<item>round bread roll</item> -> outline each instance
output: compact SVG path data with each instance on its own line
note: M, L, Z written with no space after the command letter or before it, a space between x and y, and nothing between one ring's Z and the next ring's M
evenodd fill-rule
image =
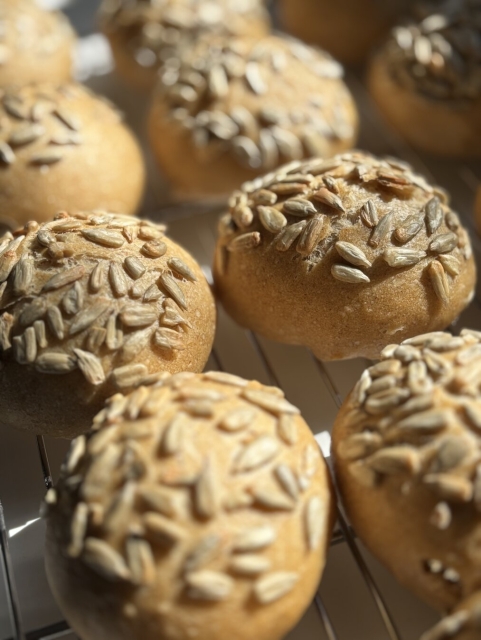
M324 48L341 61L350 64L361 63L369 53L378 40L384 35L392 24L406 9L406 0L338 0L334 2L330 0L280 0L281 21L286 29L295 36Z
M481 333L464 329L458 338L447 333L435 332L407 340L400 345L389 345L383 352L380 362L366 370L341 409L333 428L333 453L338 484L350 521L362 541L394 574L399 581L435 608L448 612L459 605L458 622L480 612L481 527ZM443 640L457 636L451 620L440 625L422 640Z
M200 375L180 373L149 389L142 387L128 397L115 395L96 419L93 432L74 441L57 487L47 494L46 572L55 598L73 629L85 640L158 640L226 640L280 640L297 622L314 597L325 562L334 518L334 505L328 470L308 426L280 390L226 374L214 372Z
M393 127L414 147L435 155L461 157L479 157L481 153L481 66L479 62L481 55L481 5L470 0L448 1L440 4L436 13L428 16L419 23L394 29L390 38L374 58L370 68L368 81L371 93L381 112Z
M241 184L287 161L317 155L324 157L351 147L357 136L358 118L354 102L342 79L343 68L327 54L308 47L297 41L275 35L258 41L247 39L220 39L215 42L204 40L183 54L178 68L172 65L163 69L153 99L150 117L150 141L160 168L170 181L173 187L183 195L198 196L225 195Z
M151 91L157 79L157 71L160 65L175 62L177 49L191 46L202 36L211 38L221 34L228 37L239 36L262 37L268 33L270 28L270 20L262 0L164 0L160 3L149 0L103 0L99 12L101 27L110 42L118 71L126 81L137 88Z
M145 180L145 171L139 146L131 133L121 121L121 116L111 105L79 84L62 85L43 84L0 91L0 220L7 223L13 218L15 226L34 219L40 222L50 219L61 210L78 211L100 208L115 212L134 213L140 204Z
M292 163L262 178L246 184L230 198L230 211L221 218L214 267L215 283L218 295L228 313L243 326L274 340L309 347L319 359L330 360L363 356L375 359L386 344L416 335L421 331L441 329L449 325L467 305L474 295L475 269L469 237L456 215L449 207L446 193L428 184L406 164L394 159L381 160L362 152L352 152L328 160L316 159Z
M59 214L54 221L41 224L31 222L13 235L9 234L0 239L0 410L2 424L52 436L71 437L85 431L107 397L118 390L129 391L137 386L156 382L161 372L202 371L210 353L215 327L215 307L209 287L200 268L189 254L163 234L166 227L131 217L97 213Z
M23 85L35 82L44 82L61 83L70 80L72 75L73 51L75 43L75 35L66 17L60 12L45 11L38 6L37 2L30 0L2 0L0 8L1 33L0 38L0 87L5 87L12 84Z

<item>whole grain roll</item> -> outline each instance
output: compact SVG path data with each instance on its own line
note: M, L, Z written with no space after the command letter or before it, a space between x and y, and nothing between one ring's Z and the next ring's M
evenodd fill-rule
M343 68L327 54L308 47L295 40L271 35L258 41L251 39L231 39L203 40L180 56L176 63L163 68L153 99L149 122L150 141L159 167L182 197L226 195L246 181L274 169L284 162L316 155L326 157L351 147L357 138L358 118L355 104L342 78Z
M341 409L333 428L333 453L339 489L350 520L361 540L393 573L400 582L438 610L457 612L424 636L422 640L441 640L458 637L457 633L479 618L480 609L481 531L481 332L464 329L459 336L438 332L423 335L386 347L379 362L366 370ZM479 638L479 630L476 635L458 636L464 640Z
M19 225L33 219L39 222L50 219L61 210L77 211L101 209L122 213L134 213L139 206L142 197L145 179L144 165L139 146L132 134L122 122L121 115L111 105L80 84L43 84L0 90L0 219L8 223L12 219Z
M387 32L390 27L405 11L409 3L404 0L326 0L280 0L280 15L283 26L296 37L324 48L341 61L347 64L360 64L376 44Z
M374 57L371 64L368 81L371 93L384 117L413 147L439 156L468 157L481 157L481 52L481 5L475 0L462 0L458 3L447 0L436 5L435 13L429 15L419 22L395 28L387 42Z
M88 429L92 419L107 397L119 390L127 392L139 385L152 384L165 372L201 371L209 356L215 328L215 307L208 285L199 266L187 252L164 235L165 227L132 217L97 213L59 214L54 221L41 224L31 222L13 235L9 233L0 240L0 411L3 425L54 436L71 437Z
M158 66L175 61L178 48L191 48L200 37L212 38L219 35L230 37L245 36L256 38L264 36L269 32L270 22L263 0L167 0L160 2L153 0L103 0L99 10L99 16L101 28L110 41L118 72L134 87L151 90L156 83Z
M292 163L245 185L230 198L230 211L221 218L214 265L216 291L227 312L241 325L273 340L309 347L319 359L330 360L362 356L376 359L386 344L427 331L442 329L449 325L472 299L475 280L475 270L469 238L458 217L450 208L445 192L430 185L407 165L395 159L382 160L362 152L351 152L328 160L316 159Z
M73 54L76 37L67 19L62 13L47 11L40 8L37 2L30 0L2 0L0 8L1 33L0 38L0 88L14 84L23 85L35 82L43 82L62 83L70 80L72 76Z
M52 592L71 626L85 640L158 640L225 640L281 640L312 602L323 569L334 518L334 505L328 471L317 445L298 409L286 401L281 390L213 371L202 375L178 374L148 389L142 387L129 396L115 395L95 420L93 432L74 441L57 486L46 494L47 524L46 565Z

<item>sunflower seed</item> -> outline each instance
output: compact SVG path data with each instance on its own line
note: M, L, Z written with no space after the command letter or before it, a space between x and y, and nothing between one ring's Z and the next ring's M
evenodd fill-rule
M376 206L373 200L370 199L362 206L360 214L362 220L367 227L372 228L376 227L379 221Z
M386 214L378 223L374 229L368 242L369 245L376 248L387 238L389 233L391 232L391 228L394 215L392 211Z
M372 469L379 473L389 475L402 473L406 473L413 475L419 472L421 466L421 462L419 456L413 447L405 446L396 446L383 449L375 453L368 459L368 463Z
M306 217L317 212L316 208L312 202L304 198L293 198L286 201L283 205L283 209L284 213L300 217Z
M260 69L259 65L255 62L247 62L245 69L245 78L250 88L255 94L260 95L267 93L268 88L261 75Z
M279 436L286 444L290 445L294 445L297 441L297 427L295 415L289 414L283 414L279 416L277 427L277 431Z
M83 310L76 316L69 328L69 335L71 336L75 335L88 328L102 315L111 307L109 302L98 300L89 308Z
M375 395L369 396L364 405L366 412L372 415L379 415L399 405L409 397L410 393L407 389L399 388L393 388Z
M185 413L178 413L170 423L164 433L162 441L162 452L166 455L175 455L180 451L183 444L186 428L190 426L189 419Z
M299 409L283 398L268 392L256 389L244 389L242 393L243 397L250 402L260 407L265 410L277 415L284 413L291 414L298 414L300 413Z
M187 588L187 593L190 598L198 600L215 601L221 601L226 599L230 594L234 586L234 580L227 575L223 573L205 570L194 572L187 574L185 579Z
M27 364L26 348L25 343L25 335L15 336L12 341L13 351L15 361L19 364Z
M394 233L394 236L397 241L404 244L413 239L419 232L423 226L424 222L424 217L423 212L416 212L405 219L401 226L396 229Z
M60 311L58 307L52 306L47 309L47 319L50 329L55 337L59 340L63 340L65 335L63 318Z
M119 248L123 246L125 242L125 239L122 234L112 230L106 229L84 229L81 233L88 240L102 246L113 248Z
M308 221L304 229L301 234L296 248L297 252L304 256L308 256L312 253L319 243L327 234L329 230L329 224L325 216L321 215L317 215Z
M442 265L447 273L453 278L460 274L460 264L458 259L451 255L439 255L438 260Z
M340 256L350 263L357 266L362 266L369 269L372 265L362 250L353 244L348 242L339 241L335 243L335 247Z
M242 553L256 551L269 546L276 540L277 536L273 528L269 526L261 526L247 529L235 535L232 547L234 552Z
M185 348L183 342L183 334L177 332L171 329L163 328L156 331L154 337L154 342L158 347L163 348L169 350L182 350Z
M428 474L423 478L423 482L434 492L438 495L441 500L458 503L469 502L473 496L473 485L469 479L460 476L438 473L440 474Z
M217 371L211 371L203 374L203 378L220 384L224 384L236 387L244 388L249 383L241 377L228 373Z
M61 151L52 149L53 150L46 150L40 153L34 154L30 157L30 163L34 165L46 166L54 164L60 161L65 156Z
M35 366L36 370L42 373L51 374L66 374L76 369L77 364L76 359L66 354L57 352L45 352L36 359Z
M115 582L122 580L130 580L130 572L122 556L116 551L106 542L96 538L89 537L85 539L82 557L83 562L100 575L110 581Z
M379 477L378 474L363 461L358 461L351 464L348 468L349 472L354 478L358 482L365 487L371 488L376 486Z
M273 207L267 206L259 206L258 208L259 218L261 223L265 229L274 234L275 234L282 230L287 224L287 220L283 214L279 211Z
M48 342L46 336L46 329L45 324L43 320L36 320L33 325L34 329L37 343L40 349L44 349L48 346Z
M326 509L326 505L319 496L313 496L308 501L305 508L305 522L308 546L310 551L314 551L318 549L324 532L327 514Z
M319 190L313 193L312 198L316 201L328 206L329 207L336 210L336 211L345 212L345 209L340 198L336 195L324 187Z
M33 363L37 356L37 343L35 331L34 327L28 327L24 334L25 357L27 363Z
M471 442L458 436L447 436L442 438L439 444L438 450L432 465L433 471L440 472L448 471L460 465L469 455L471 451Z
M146 271L146 267L145 267L140 259L134 256L130 256L124 259L124 267L129 276L135 280L136 280L142 277Z
M55 242L55 237L46 229L40 229L37 235L37 239L39 243L43 246L47 247L51 244Z
M394 248L392 247L385 250L382 257L388 265L394 268L401 268L413 266L419 263L422 259L426 257L426 253L423 251L418 251L413 249L403 248Z
M298 574L294 572L274 572L266 575L258 580L254 586L254 594L259 603L264 604L268 604L277 600L288 594L293 589L299 578Z
M403 431L421 435L433 433L437 433L447 427L450 421L450 416L446 411L436 410L419 412L400 421L396 426Z
M49 279L43 286L42 291L47 292L57 290L65 286L69 285L82 278L85 274L85 269L83 265L79 265L58 273Z
M273 193L279 196L288 196L302 194L308 190L308 186L303 182L282 182L270 185L269 188Z
M235 464L235 471L239 472L248 471L261 466L265 464L275 457L279 452L279 444L272 437L265 435L257 438L245 446L241 451Z
M464 403L464 410L469 421L476 429L481 430L481 409L477 407L477 405L469 403Z
M164 546L173 546L186 537L186 533L183 527L169 519L155 512L148 512L143 515L142 520L147 535L155 542Z
M223 417L217 426L226 431L232 432L241 430L252 424L256 417L258 412L254 409L249 407L240 407L232 410Z
M179 275L184 278L193 282L197 281L197 278L193 271L183 261L178 258L170 258L167 262L168 266Z
M127 295L128 289L128 283L125 276L125 273L121 266L119 262L111 262L109 268L109 280L112 290L113 294L117 297L122 297Z
M126 549L127 562L131 572L133 583L140 585L145 585L152 584L155 580L156 574L155 559L150 545L146 540L132 537L127 540Z
M142 381L148 374L148 368L143 364L130 364L117 368L112 371L112 378L117 387L121 389L126 388L134 387Z
M344 440L339 443L337 453L342 459L349 460L354 460L365 457L371 454L381 447L382 443L382 439L378 434L367 431L355 434Z
M306 226L308 221L304 220L300 221L300 222L287 226L283 231L276 243L276 249L280 251L287 251L291 247L293 243L300 235Z
M449 302L450 288L448 280L442 264L438 261L432 261L428 268L428 273L435 293L437 297L443 304L447 304Z
M291 499L283 492L279 491L271 485L264 484L254 487L252 494L255 500L255 502L263 508L269 510L274 510L289 511L293 509L295 505Z
M218 510L219 503L216 479L217 479L213 470L212 463L207 462L196 483L194 489L194 503L196 512L198 516L205 519L209 519L215 516Z
M15 154L10 146L6 142L2 141L0 144L0 162L9 165L13 164L16 160Z
M262 164L262 157L259 149L253 140L245 136L237 136L231 141L232 147L232 151L242 165L255 169L259 169Z
M259 232L251 232L235 237L227 246L227 250L231 252L238 251L243 251L251 249L256 247L261 244L261 237Z
M78 349L74 349L74 352L77 357L79 369L80 369L89 383L96 386L102 384L105 380L105 374L100 359L91 353Z
M451 252L458 244L458 236L454 233L450 232L448 233L442 234L435 237L431 242L428 249L434 253L442 254Z
M160 277L159 282L165 290L182 309L187 310L187 305L186 300L184 294L182 290L173 277L167 273L164 272Z
M19 321L20 325L25 327L30 325L44 316L46 311L46 302L44 298L36 298L29 304L25 306L19 317Z
M334 278L342 282L355 284L356 283L369 283L370 281L368 276L358 269L350 267L343 265L336 265L336 264L331 267L331 273Z
M68 474L72 474L76 470L78 465L83 458L85 454L86 448L86 439L83 435L78 437L73 440L67 457L66 466L66 470Z
M77 118L64 109L58 106L56 106L52 113L64 124L73 131L78 131L81 125Z
M31 125L24 126L15 130L10 134L8 142L11 146L17 146L26 145L31 143L35 141L39 138L45 133L45 129L42 125L38 124L33 124Z
M146 487L138 489L139 495L147 507L152 511L158 512L165 516L170 517L175 516L176 511L174 498L172 494L161 488L156 486Z
M157 314L155 309L141 305L129 305L124 307L120 314L120 319L124 325L130 328L138 328L152 325L157 319Z
M429 200L425 206L426 225L429 234L431 235L436 232L442 223L443 219L443 212L440 201L438 197L434 197Z
M189 573L207 564L216 557L219 551L221 540L220 536L214 534L206 536L200 540L186 558L183 568L184 572Z
M164 255L167 251L167 246L164 241L158 240L154 240L146 243L142 246L141 250L146 257L153 258L158 258Z

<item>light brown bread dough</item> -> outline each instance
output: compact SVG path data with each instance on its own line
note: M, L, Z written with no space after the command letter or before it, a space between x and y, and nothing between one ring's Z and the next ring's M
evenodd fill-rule
M469 629L480 615L481 521L481 333L464 329L459 337L439 332L416 337L385 349L380 362L366 370L341 409L333 428L333 453L338 484L350 521L362 541L393 573L399 581L428 603L441 611L457 612L424 636L423 640L458 639L458 631ZM475 635L459 635L459 640L479 639L479 629Z
M306 345L319 359L330 360L361 356L377 358L382 348L391 342L448 326L473 298L475 270L469 237L449 205L445 192L430 185L407 165L394 159L381 160L363 152L354 152L336 156L329 160L315 159L288 165L264 177L246 184L231 196L229 211L220 221L214 268L216 292L225 309L239 324L271 339L290 344Z
M107 398L118 390L128 391L141 384L153 384L162 372L201 371L209 357L215 329L215 307L209 287L199 266L189 254L163 234L166 228L145 220L96 212L75 215L61 214L53 221L39 225L33 222L13 235L8 234L0 240L0 411L3 425L60 437L72 437L87 430L93 417Z
M114 396L95 420L93 432L74 441L56 489L47 493L47 530L46 562L48 578L56 600L75 632L85 640L159 640L226 640L282 640L312 601L323 569L334 518L334 504L328 471L312 434L296 408L285 399L281 390L213 371L204 375L178 374L149 389L140 388L128 397Z
M154 0L103 0L99 10L100 26L110 42L118 71L128 83L137 88L151 90L156 84L158 67L176 59L176 53L179 48L190 48L201 37L212 38L219 35L230 37L243 36L258 38L268 34L270 27L270 19L262 0L168 0L161 2Z
M373 58L369 72L368 81L371 93L384 117L413 147L439 156L468 157L481 157L481 67L479 63L481 35L481 6L476 2L469 0L458 2L440 2L435 13L429 15L420 22L395 28L387 42Z
M7 223L12 220L19 225L32 220L42 221L50 219L61 210L77 211L101 209L122 213L134 213L140 205L145 181L145 171L140 148L132 133L122 122L122 117L113 106L81 85L72 83L63 85L44 84L8 89L0 93L0 221Z
M326 157L351 147L357 139L358 119L355 103L342 79L343 68L327 54L289 38L270 36L261 40L245 39L202 40L178 60L179 68L165 66L154 94L149 121L150 141L159 166L175 190L184 197L226 195L242 183L273 169L287 161L316 155Z
M62 13L43 10L39 7L37 2L30 0L2 0L0 8L0 22L2 26L0 45L0 87L4 88L13 84L21 86L30 83L48 82L59 83L69 81L72 76L73 54L76 36L67 19Z

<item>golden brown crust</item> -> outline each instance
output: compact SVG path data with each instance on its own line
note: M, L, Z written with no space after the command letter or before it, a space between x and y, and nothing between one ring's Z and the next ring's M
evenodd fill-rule
M388 41L372 60L368 78L370 90L384 116L412 146L437 155L460 157L479 157L481 153L481 74L475 50L464 47L461 43L469 41L478 42L481 36L480 26L481 8L468 0L457 3L442 2L436 9L436 13L426 17L421 22L394 29Z
M99 12L101 28L109 39L119 73L131 84L141 89L150 90L156 85L158 67L174 58L178 48L191 47L193 43L201 37L211 38L221 35L229 37L246 36L257 38L267 35L270 29L270 20L262 0L219 0L212 2L193 0L170 0L160 3L149 0L119 1L103 0Z
M480 565L479 540L481 529L480 506L481 451L480 446L481 407L480 403L481 333L463 329L459 337L439 332L413 338L400 345L390 345L384 350L381 362L366 370L337 417L333 431L333 452L340 491L350 519L359 536L375 555L393 572L397 579L434 607L447 611L478 590Z
M47 82L58 83L70 81L72 75L73 53L75 35L66 17L62 13L42 10L36 3L29 0L3 0L0 10L0 19L2 26L2 38L0 44L0 88L14 84L23 85L34 82Z
M139 146L131 133L122 123L120 114L102 98L96 96L83 86L74 83L63 85L47 84L7 89L0 94L0 211L18 224L23 224L32 219L39 221L48 220L61 210L78 211L101 209L122 213L135 213L142 197L145 179L145 171Z
M117 390L127 391L141 384L152 384L164 372L201 371L210 353L215 327L215 307L209 288L200 268L190 255L164 235L165 227L143 220L97 212L72 215L60 214L54 221L40 225L32 222L13 236L8 233L0 242L0 377L2 389L0 408L3 424L58 436L73 436L86 430L93 415L98 411L104 400Z
M322 0L281 0L280 5L281 19L284 27L296 37L324 48L338 59L347 64L357 64L362 62L377 42L387 31L389 27L406 8L406 0L385 0L381 2L374 0L339 0L335 2Z
M446 328L469 302L473 294L475 269L468 235L447 203L446 195L429 184L406 165L395 160L382 161L362 152L346 154L324 161L318 159L289 165L265 177L246 184L230 198L230 212L221 219L214 266L216 290L228 313L242 325L280 342L307 345L319 358L328 360L363 356L376 358L386 344L415 335L422 331Z
M164 67L155 93L149 121L150 139L159 166L169 179L174 188L187 194L210 195L227 194L242 183L276 167L283 162L315 155L326 157L351 147L357 138L358 119L354 101L342 80L343 68L328 55L287 37L271 36L258 41L250 39L233 39L203 40L180 56L180 69Z
M285 400L281 391L223 373L213 372L201 375L179 374L148 390L142 387L127 398L116 395L96 419L93 432L74 441L56 489L47 494L47 571L53 593L71 625L83 637L100 640L106 637L185 640L194 636L200 640L247 639L279 640L298 620L311 601L323 569L334 518L334 505L328 471L310 430L295 407Z

